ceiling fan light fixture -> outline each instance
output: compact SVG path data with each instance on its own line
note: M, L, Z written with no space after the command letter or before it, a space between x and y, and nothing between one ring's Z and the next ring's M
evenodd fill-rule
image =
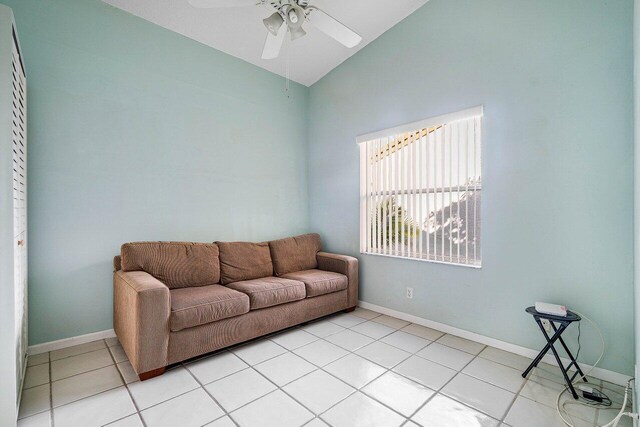
M292 22L290 23L297 24L298 22L298 17L294 10L290 10L288 14L289 20Z
M290 29L295 29L300 28L305 21L306 17L304 9L297 5L293 4L287 8L285 12L287 23Z
M275 36L278 36L278 31L282 25L284 21L283 17L281 16L279 12L276 12L269 17L264 19L263 22L268 31Z
M301 27L297 27L299 28L292 29L290 30L291 36L291 40L293 41L306 35L307 34L305 30Z

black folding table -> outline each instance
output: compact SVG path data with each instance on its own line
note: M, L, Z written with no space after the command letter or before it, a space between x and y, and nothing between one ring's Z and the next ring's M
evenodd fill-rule
M535 307L531 306L524 311L531 314L538 325L547 342L545 346L536 357L526 370L523 372L522 377L526 377L533 368L537 366L546 353L551 349L561 370L566 383L572 394L575 400L578 396L573 385L573 381L579 374L586 383L587 379L580 367L561 336L570 324L581 320L580 316L568 310L566 317L541 313L535 310ZM567 354L571 362L565 368L554 346L555 341L559 341ZM549 336L542 323L542 319L548 319L554 331L553 336ZM568 371L575 365L576 371L570 378Z

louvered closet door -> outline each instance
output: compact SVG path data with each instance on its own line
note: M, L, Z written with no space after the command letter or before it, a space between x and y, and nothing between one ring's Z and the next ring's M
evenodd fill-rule
M13 132L12 148L13 152L13 172L14 238L15 242L14 251L15 308L16 318L16 350L18 395L19 395L26 362L27 338L27 234L26 230L27 216L27 162L27 132L26 119L27 115L26 94L26 79L17 45L14 39L12 67L13 87L13 124L12 128Z

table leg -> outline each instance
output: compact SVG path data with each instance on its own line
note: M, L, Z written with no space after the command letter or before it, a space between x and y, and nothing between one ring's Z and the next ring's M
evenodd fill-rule
M540 320L536 317L533 317L541 330L547 341L547 343L543 349L539 353L527 369L523 372L522 377L526 378L530 371L539 364L539 363L544 356L552 346L552 344L560 335L563 331L555 331L555 332L550 341L542 324Z
M577 373L571 377L575 379L575 376L579 374L585 382L589 382L588 381L585 375L579 366L577 361L569 350L566 344L562 338L563 337L558 337L559 340L569 358L570 358L571 362L567 368L570 368L572 365L576 367ZM552 321L551 323L553 327L554 331L556 328Z
M553 346L552 344L551 348L559 367L568 386L574 398L574 399L578 399L578 396L573 386L572 382L569 378L565 368L557 352ZM566 328L563 324L559 329L560 330L564 330L562 329Z

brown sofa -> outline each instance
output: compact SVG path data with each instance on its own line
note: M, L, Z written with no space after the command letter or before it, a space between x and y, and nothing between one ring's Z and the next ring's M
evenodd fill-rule
M263 243L235 242L198 243L178 242L140 242L123 244L120 256L114 257L114 329L134 369L142 380L162 374L166 366L343 310L349 311L356 307L358 296L358 260L352 257L321 252L320 236L314 233Z

